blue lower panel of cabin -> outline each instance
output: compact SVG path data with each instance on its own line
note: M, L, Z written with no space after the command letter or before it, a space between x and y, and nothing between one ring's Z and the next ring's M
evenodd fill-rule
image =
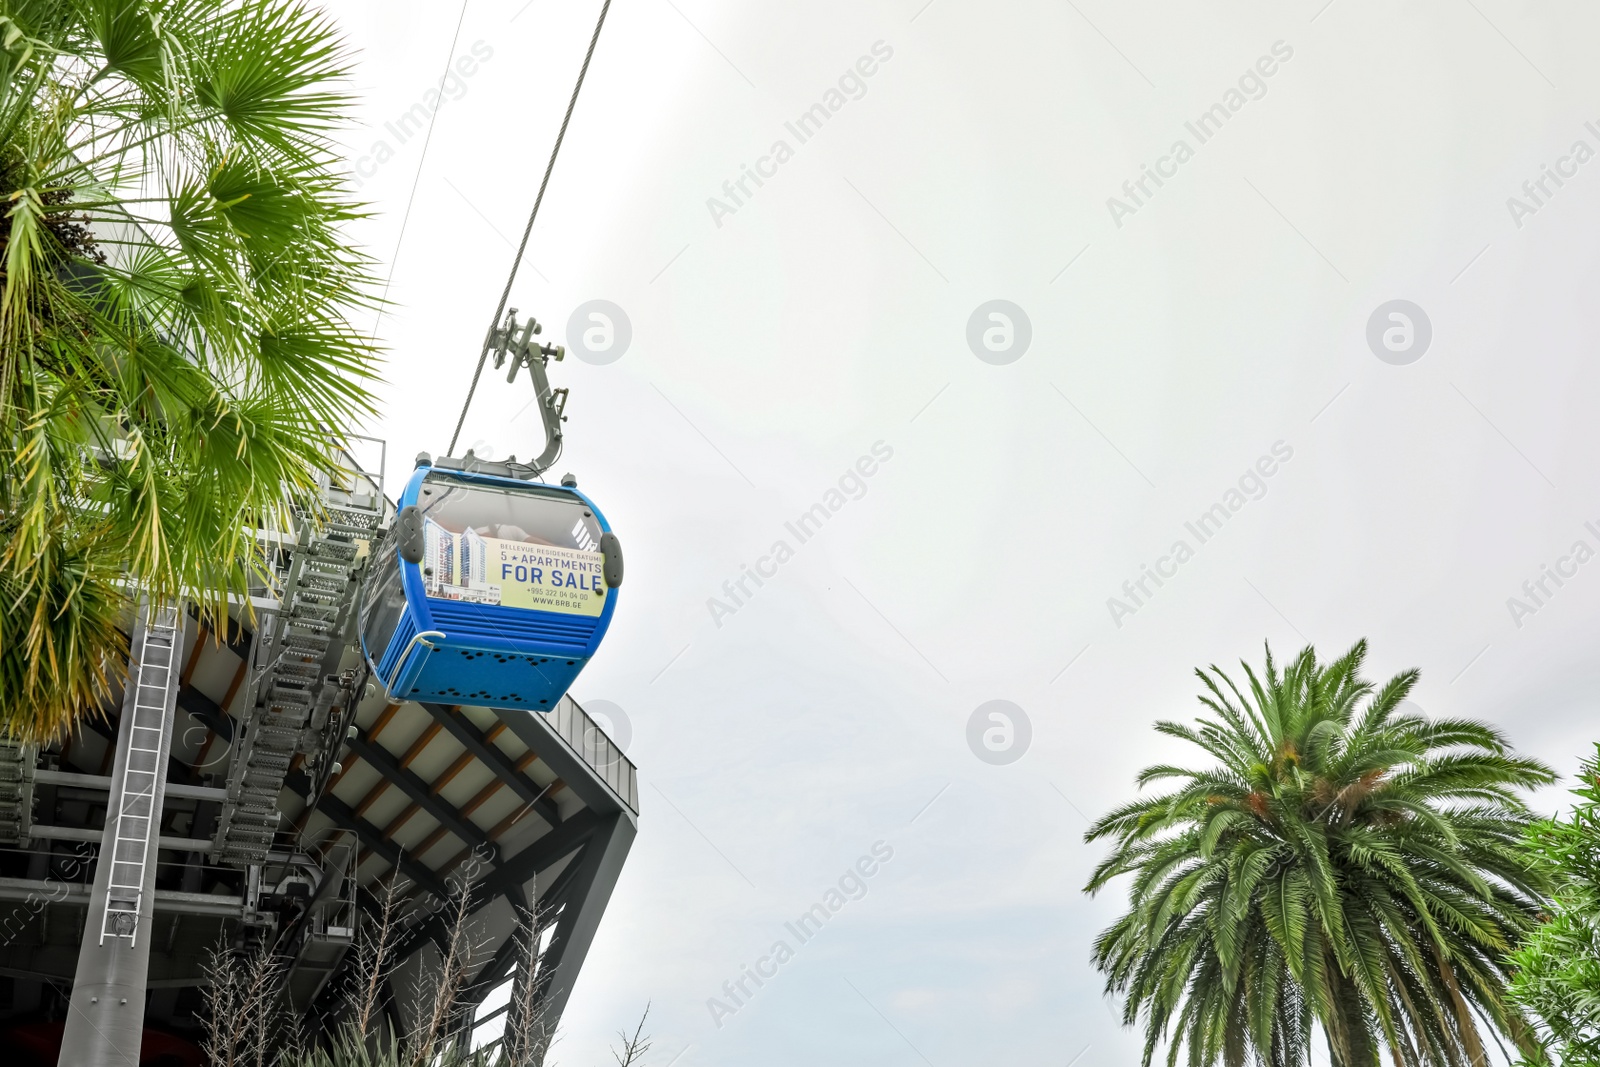
M555 707L591 657L599 621L595 618L429 599L428 606L433 617L430 629L445 633L445 638L430 638L431 649L419 643L405 658L404 667L391 689L394 698L453 704L468 704L547 711ZM386 678L391 674L418 628L408 608L379 667Z
M407 699L455 704L466 704L548 711L554 708L588 660L524 655L512 655L458 647L454 641L435 641L435 650L419 649L414 655L421 665L413 680L396 685L394 696Z
M599 618L489 605L430 599L428 603L435 629L442 631L464 647L473 646L505 651L538 649L542 656L588 657L592 655Z

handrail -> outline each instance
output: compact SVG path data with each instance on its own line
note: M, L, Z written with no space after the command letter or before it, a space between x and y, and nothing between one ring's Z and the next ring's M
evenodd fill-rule
M424 644L430 651L435 650L435 646L429 642L428 638L445 639L448 635L440 631L433 630L419 632L412 637L403 651L385 684L385 693L393 703L396 699L392 688L412 651L418 643Z

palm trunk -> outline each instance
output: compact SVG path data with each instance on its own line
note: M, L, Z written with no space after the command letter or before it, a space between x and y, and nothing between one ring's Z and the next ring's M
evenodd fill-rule
M1332 1067L1378 1067L1378 1048L1368 1027L1360 993L1355 983L1339 972L1337 964L1330 961L1329 969L1332 1017L1325 1021L1324 1028Z

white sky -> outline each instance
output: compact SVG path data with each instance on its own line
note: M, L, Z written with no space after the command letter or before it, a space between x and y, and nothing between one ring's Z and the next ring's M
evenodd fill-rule
M1103 1005L1088 946L1122 901L1078 892L1102 850L1082 844L1084 821L1131 797L1135 770L1174 752L1151 733L1153 719L1195 712L1193 667L1315 644L1331 655L1368 636L1375 678L1417 665L1422 709L1490 719L1565 774L1595 736L1600 563L1586 564L1518 627L1506 601L1600 523L1593 307L1600 161L1585 164L1518 226L1506 201L1581 140L1600 150L1600 77L1591 54L1600 14L1577 1L1049 3L616 0L511 302L564 344L568 316L585 300L610 299L631 318L632 346L608 367L567 360L551 376L573 391L564 460L623 537L629 576L607 644L573 694L626 709L642 783L641 833L568 1011L561 1063L601 1063L607 1038L651 1000L657 1064L722 1065L1037 1063L1102 1067L1137 1062L1138 1042ZM469 0L455 55L494 51L437 116L379 334L391 350L381 423L395 480L416 451L443 452L592 26L598 1ZM379 214L356 235L389 265L422 150L383 131L439 81L459 4L345 0L329 5L357 48L367 128L351 137L353 160L385 138L397 152L363 186ZM720 1029L706 1005L879 840L894 859ZM1279 440L1293 456L1138 612L1115 625L1105 602L1158 557ZM719 628L706 602L757 560L879 440L894 450L866 487ZM529 391L486 374L462 441L500 456L539 450ZM995 698L1016 702L1032 721L1031 749L1006 767L980 762L965 741L973 709ZM980 362L965 341L969 315L992 298L1017 303L1032 321L1032 346L1009 366ZM1420 361L1390 366L1367 348L1368 316L1394 298L1422 306L1434 336ZM1207 144L1185 130L1280 40L1293 54ZM785 130L881 40L893 54L807 144ZM1182 137L1195 154L1118 228L1105 202ZM706 202L783 138L795 153L736 212L715 220Z

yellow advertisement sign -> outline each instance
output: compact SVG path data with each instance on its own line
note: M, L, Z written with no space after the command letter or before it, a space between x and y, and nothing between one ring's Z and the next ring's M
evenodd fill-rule
M606 588L603 575L603 555L598 552L490 538L486 538L488 582L499 586L501 604L508 607L527 608L570 614L598 616L604 607Z

